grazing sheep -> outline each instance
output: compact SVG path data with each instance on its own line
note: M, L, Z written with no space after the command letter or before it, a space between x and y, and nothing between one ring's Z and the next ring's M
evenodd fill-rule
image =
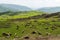
M17 30L19 30L19 26L17 24L16 29Z
M13 34L8 33L2 33L3 36L8 38Z
M38 32L39 35L43 35L42 34Z
M33 30L32 34L36 34L35 30L34 32Z
M25 39L29 39L29 37L27 36L25 37L23 38Z

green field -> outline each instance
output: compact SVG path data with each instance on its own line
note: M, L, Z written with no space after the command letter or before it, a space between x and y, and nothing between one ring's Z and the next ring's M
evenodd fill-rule
M40 35L45 36L52 35L57 36L55 35L60 35L60 19L59 15L54 15L50 17L44 18L46 17L41 16L43 17L36 18L32 18L33 16L37 17L39 15L47 14L45 15L49 14L47 13L36 11L30 11L28 12L20 12L22 13L19 12L15 15L9 14L5 14L0 16L0 37L3 37L2 34L3 33L11 33L13 35L9 38L4 38L7 40L13 40L15 36L19 36L17 37L21 38L27 35L28 35L32 37L35 37ZM28 18L31 17L30 19ZM22 20L20 19L23 18ZM22 40L24 39L19 39ZM26 18L26 19L25 20L25 18ZM13 20L14 20L14 21L13 22ZM33 33L34 32L36 33ZM1 40L1 38L0 39Z

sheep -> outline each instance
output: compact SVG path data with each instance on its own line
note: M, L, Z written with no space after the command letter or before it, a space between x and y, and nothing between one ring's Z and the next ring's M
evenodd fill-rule
M25 37L23 38L25 39L29 39L29 37L27 36Z
M16 29L17 30L19 30L19 26L17 24Z
M43 35L42 34L38 32L39 35Z
M35 30L34 32L33 30L32 34L36 34Z
M3 36L8 38L13 34L8 33L2 33Z

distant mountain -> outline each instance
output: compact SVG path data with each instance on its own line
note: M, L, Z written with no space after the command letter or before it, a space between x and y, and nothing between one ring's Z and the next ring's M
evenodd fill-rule
M11 11L27 11L31 10L31 8L24 6L20 6L22 5L18 6L20 5L8 4L0 4L0 12Z
M37 9L40 11L51 13L60 12L60 7L45 7L47 8L43 8Z

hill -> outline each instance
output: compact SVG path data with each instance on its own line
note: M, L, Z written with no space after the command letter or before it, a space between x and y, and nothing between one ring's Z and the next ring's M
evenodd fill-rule
M50 13L60 12L60 7L45 7L47 8L43 8L37 9L37 10Z
M44 19L49 18L47 19L52 18L60 18L60 12L57 12L55 13L48 14L44 13L35 15L24 18L22 18L12 19L12 21L17 21L26 20L35 19L39 19L43 18ZM23 16L23 15L22 14L22 16ZM27 16L27 15L26 14L26 16Z
M20 11L28 11L32 9L30 8L25 6L21 6L12 4L0 4L0 12L11 11L15 11L13 12Z

